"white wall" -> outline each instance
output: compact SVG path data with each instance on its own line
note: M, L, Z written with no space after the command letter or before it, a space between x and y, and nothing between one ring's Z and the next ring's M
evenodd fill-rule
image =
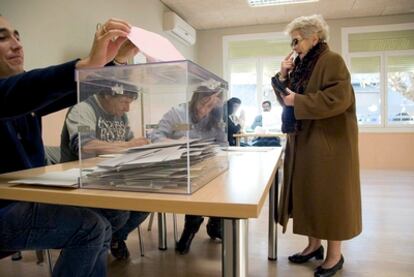
M4 16L19 30L24 47L25 55L25 70L47 66L86 56L89 52L97 23L103 23L108 19L112 17L126 20L132 24L163 35L170 39L184 56L191 60L195 60L195 46L186 46L162 31L162 20L163 12L169 9L158 0L0 0L0 13ZM65 111L48 116L43 120L44 128L44 143L50 145L58 145L60 141L60 132L65 115Z

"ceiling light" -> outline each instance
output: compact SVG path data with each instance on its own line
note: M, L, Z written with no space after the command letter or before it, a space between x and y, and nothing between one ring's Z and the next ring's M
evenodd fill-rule
M252 7L257 7L268 6L277 5L294 4L303 3L316 2L320 0L247 0L248 4Z

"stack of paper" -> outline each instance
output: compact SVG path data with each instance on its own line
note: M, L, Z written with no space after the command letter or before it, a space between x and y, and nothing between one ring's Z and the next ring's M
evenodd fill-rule
M96 169L91 173L87 174L83 181L84 186L104 187L112 186L116 189L147 190L159 190L167 188L174 188L186 186L190 183L198 184L200 180L204 180L211 172L215 172L219 168L221 173L226 167L215 158L218 148L213 140L173 140L160 143L155 143L139 147L131 148L122 155L118 157L106 160L98 164Z

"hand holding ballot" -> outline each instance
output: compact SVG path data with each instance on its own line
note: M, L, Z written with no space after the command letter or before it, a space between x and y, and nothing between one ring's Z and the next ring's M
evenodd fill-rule
M169 40L165 38L158 34L133 26L130 33L128 34L128 38L147 58L149 62L158 61L170 61L185 60L184 56L179 52Z

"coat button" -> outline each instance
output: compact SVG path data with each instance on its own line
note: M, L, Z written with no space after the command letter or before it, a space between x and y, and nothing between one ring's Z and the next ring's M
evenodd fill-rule
M31 112L31 116L34 117L36 116L35 112Z

